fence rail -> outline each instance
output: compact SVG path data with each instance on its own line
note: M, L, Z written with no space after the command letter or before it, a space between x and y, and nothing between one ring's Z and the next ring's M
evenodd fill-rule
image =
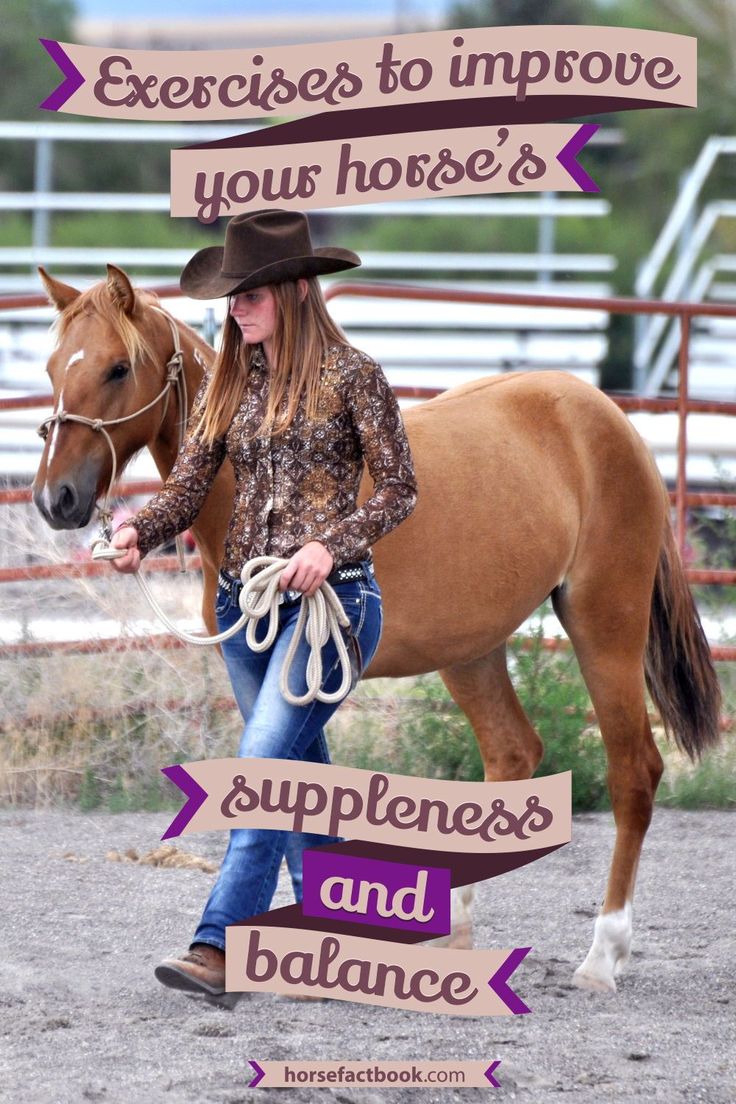
M361 254L362 269L383 271L444 272L508 272L537 274L541 269L547 272L608 273L615 271L616 261L611 255L585 254L430 252L423 251L395 253L363 250ZM116 264L141 268L181 270L191 257L191 249L167 248L85 247L72 247L40 245L32 248L9 246L0 248L0 265L68 265L80 268L99 268L109 261L112 253Z
M547 307L604 311L621 314L644 315L664 314L680 319L680 333L678 394L674 407L679 419L675 508L676 512L676 532L679 549L684 558L686 535L687 484L686 477L687 449L687 417L692 408L688 392L689 345L691 319L696 316L736 318L736 305L726 304L676 302L618 297L574 297L474 291L457 289L415 288L345 282L333 286L326 291L326 298L331 299L341 295L414 298L440 301L486 303L506 305ZM734 403L708 403L703 413L730 413ZM629 400L629 410L637 409L633 403L653 401L632 395Z
M420 287L398 285L345 282L327 288L326 299L332 299L341 295L428 300L440 302L460 302L579 309L638 315L667 315L677 318L680 324L679 383L677 400L657 399L635 396L611 396L624 410L675 411L678 415L677 479L673 497L676 514L676 533L679 549L684 559L686 532L686 513L688 506L707 505L736 506L736 494L692 494L688 492L686 477L687 449L687 417L690 412L736 415L736 403L708 402L690 399L688 393L689 342L691 319L697 316L736 318L736 304L686 303L613 297L575 297ZM102 565L75 564L5 569L0 574L0 581L17 581L22 578L49 577L43 571L53 572L54 577L65 574L97 574ZM689 582L710 585L736 585L736 571L711 570L701 571L691 569L686 572ZM17 296L0 299L0 306L29 307L46 304L42 296ZM400 397L427 398L439 393L443 388L396 388ZM716 646L712 649L715 658L736 660L736 647ZM25 404L17 409L48 403L48 397L33 397L8 401ZM161 297L180 293L178 288L155 289ZM65 642L54 647L73 647L75 643ZM556 643L549 641L547 646L558 647ZM11 646L20 649L29 645ZM27 501L16 497L13 501Z

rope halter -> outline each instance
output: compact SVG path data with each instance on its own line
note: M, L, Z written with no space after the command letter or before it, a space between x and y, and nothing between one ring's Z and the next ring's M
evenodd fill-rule
M163 388L149 403L128 415L114 419L90 418L60 409L42 421L37 429L38 435L46 441L51 426L68 422L75 422L103 435L111 454L111 475L101 504L98 509L104 532L109 526L111 517L110 502L112 490L117 478L118 466L116 451L108 428L134 420L164 400L164 405L161 418L161 425L166 417L172 388L176 388L180 411L179 426L179 451L183 443L188 415L188 401L185 376L183 371L184 355L181 346L179 330L173 318L161 308L151 307L165 318L171 330L174 351L165 364L166 374Z

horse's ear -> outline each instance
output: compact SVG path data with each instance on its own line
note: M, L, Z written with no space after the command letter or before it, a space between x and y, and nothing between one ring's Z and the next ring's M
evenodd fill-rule
M40 265L38 271L50 301L59 311L63 311L67 306L81 294L79 290L72 287L54 278Z
M135 306L135 292L126 273L115 265L107 264L108 275L107 280L107 288L113 303L126 314L132 314Z

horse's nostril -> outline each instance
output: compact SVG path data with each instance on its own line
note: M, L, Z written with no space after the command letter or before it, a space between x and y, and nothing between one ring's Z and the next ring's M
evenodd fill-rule
M45 482L34 486L33 498L43 517L51 527L58 530L81 528L87 524L94 508L96 482L94 468L87 471L77 472L75 477L63 482L49 484Z
M67 484L63 484L59 490L57 501L57 507L63 517L67 518L76 510L78 503L78 496L76 490L71 486Z

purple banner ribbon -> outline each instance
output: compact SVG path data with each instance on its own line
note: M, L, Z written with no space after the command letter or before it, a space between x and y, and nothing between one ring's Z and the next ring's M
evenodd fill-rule
M448 934L451 929L450 905L451 869L423 863L404 863L368 858L316 848L303 852L303 890L302 911L305 916L421 932L425 937Z
M595 182L576 160L577 156L592 136L599 128L599 124L582 124L579 129L557 155L557 160L568 173L583 192L599 192L600 190Z
M500 1064L500 1060L495 1060L488 1068L485 1072L485 1076L493 1087L500 1087L500 1084L493 1075Z
M207 799L207 793L183 766L176 764L161 769L163 773L176 785L181 789L187 798L187 800L162 837L164 840L181 834L189 822Z
M255 1072L255 1075L249 1084L249 1088L257 1087L261 1081L265 1076L265 1071L259 1064L257 1061L251 1059L249 1062Z
M526 947L512 950L505 961L488 981L489 988L504 1002L514 1015L529 1013L531 1010L508 985L508 979L514 972L532 948Z
M51 57L56 63L64 76L64 80L38 107L57 112L85 82L85 78L69 57L59 42L55 40L38 39Z

